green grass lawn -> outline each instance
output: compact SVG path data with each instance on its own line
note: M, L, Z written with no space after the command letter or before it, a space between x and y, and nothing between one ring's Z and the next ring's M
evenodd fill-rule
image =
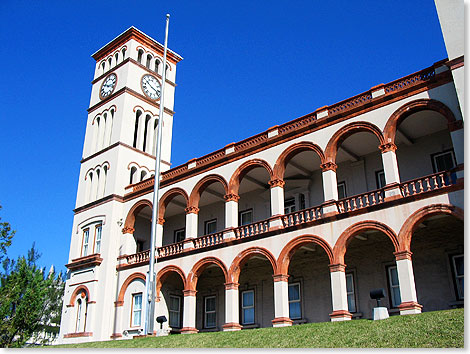
M464 309L429 312L418 315L396 316L381 321L361 320L337 322L312 323L288 327L255 329L232 332L223 332L203 333L184 335L172 335L164 337L149 337L125 340L94 342L84 344L64 345L55 347L82 348L236 348L359 348L406 348L417 347L436 348L451 347L464 348Z

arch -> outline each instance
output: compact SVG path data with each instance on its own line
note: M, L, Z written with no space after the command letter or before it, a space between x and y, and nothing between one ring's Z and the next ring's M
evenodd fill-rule
M399 251L410 251L411 247L411 241L413 233L421 222L422 222L426 219L435 215L442 214L451 215L464 222L464 211L460 208L456 206L447 204L431 204L420 209L416 211L406 219L401 228L398 235L399 247Z
M319 157L322 165L325 161L325 156L323 151L318 145L311 142L306 141L302 142L296 143L290 146L285 150L282 153L278 158L276 162L273 170L274 178L277 179L283 180L286 166L290 159L294 157L297 154L304 151L314 151Z
M265 161L261 159L253 159L245 162L236 169L231 178L229 184L229 193L238 194L239 186L240 186L240 182L247 173L253 169L257 167L261 167L267 170L269 174L271 181L273 178L273 172L271 166Z
M131 209L130 209L126 218L126 219L123 230L126 229L134 229L135 217L142 209L148 206L152 209L153 208L152 203L151 201L144 199L142 199L133 205Z
M172 199L178 195L182 195L185 200L186 204L186 206L189 206L189 198L185 190L181 189L183 188L176 187L169 190L165 192L162 196L159 201L159 216L158 214L159 219L163 219L164 217L165 211L167 206Z
M288 275L288 270L291 260L297 249L308 243L314 243L322 247L326 253L328 257L330 264L332 264L334 260L333 251L328 242L321 237L316 235L310 234L306 234L297 237L288 242L281 251L277 261L278 266L277 270L277 274Z
M260 247L251 247L244 250L239 253L234 259L232 263L228 272L228 279L234 283L238 283L239 278L241 269L244 263L251 257L256 254L260 254L267 258L271 265L273 270L273 274L275 274L277 269L277 263L275 257L269 251L264 248Z
M189 206L198 207L201 195L206 188L210 185L217 182L221 183L224 189L225 194L228 194L228 185L226 181L222 176L215 174L211 174L204 177L199 181L197 183L194 187L190 195L189 200Z
M394 231L389 227L381 222L370 220L365 220L352 225L345 230L340 236L337 240L333 248L333 254L334 264L344 264L344 257L348 245L354 236L366 230L370 230L371 229L379 231L383 233L392 241L395 252L399 251L399 245L398 238Z
M83 291L86 295L87 301L88 303L90 300L90 293L88 288L84 285L79 285L74 291L72 294L71 299L70 297L69 307L74 307L77 296Z
M129 286L134 280L139 279L143 280L145 283L146 279L145 274L141 273L133 273L125 280L119 292L117 301L115 302L115 306L122 306L124 303L124 298L126 291Z
M186 283L186 277L182 269L177 266L172 265L168 265L163 268L157 273L156 280L156 296L159 297L160 295L160 291L163 284L163 281L167 278L169 274L174 273L178 274L180 277L183 283L183 287L185 287Z
M211 264L215 264L223 271L225 279L225 283L229 283L228 273L227 269L224 263L219 259L215 257L205 257L197 262L193 267L187 277L187 280L185 284L185 290L191 290L195 291L197 283L199 277L206 268Z
M325 156L326 160L335 163L338 149L339 145L350 136L355 133L360 132L370 132L376 136L379 141L379 145L383 145L385 142L382 132L377 126L371 123L367 122L353 122L342 127L337 131L333 135L330 139L325 149Z
M433 99L419 99L405 104L400 107L391 115L386 124L384 130L384 135L386 142L393 143L395 142L395 137L397 128L403 120L404 121L409 116L420 111L427 110L431 110L440 113L447 119L449 129L451 132L456 121L455 116L447 106L441 102Z

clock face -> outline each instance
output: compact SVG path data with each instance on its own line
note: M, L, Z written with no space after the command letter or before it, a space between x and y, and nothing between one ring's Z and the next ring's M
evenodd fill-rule
M142 77L141 84L144 94L153 100L160 98L161 92L161 86L158 80L154 76L150 75L147 74Z
M113 73L108 76L104 80L100 89L100 98L103 99L107 97L113 92L115 87L116 87L117 78L116 74Z

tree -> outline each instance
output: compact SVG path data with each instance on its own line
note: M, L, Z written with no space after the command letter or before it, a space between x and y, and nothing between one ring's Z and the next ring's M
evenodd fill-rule
M27 257L21 256L16 260L10 260L5 254L14 234L8 223L1 223L0 228L0 253L3 265L3 271L0 275L0 347L23 347L29 341L37 343L42 343L41 335L45 327L60 323L61 306L64 287L63 274L52 271L45 275L45 269L37 266L36 262L40 256L35 248L34 243L28 253Z

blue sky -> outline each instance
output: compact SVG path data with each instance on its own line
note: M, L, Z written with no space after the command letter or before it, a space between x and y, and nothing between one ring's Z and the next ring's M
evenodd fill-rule
M0 27L2 72L0 90L1 123L0 136L2 142L0 178L0 217L18 231L9 252L11 258L26 253L34 240L42 256L39 264L48 267L52 264L64 271L67 261L87 113L95 64L90 55L132 25L163 43L165 14L171 13L169 47L184 57L177 69L172 161L175 166L282 123L365 91L378 84L388 82L429 66L447 56L433 0L355 1L173 1L24 1L2 0L0 4Z

